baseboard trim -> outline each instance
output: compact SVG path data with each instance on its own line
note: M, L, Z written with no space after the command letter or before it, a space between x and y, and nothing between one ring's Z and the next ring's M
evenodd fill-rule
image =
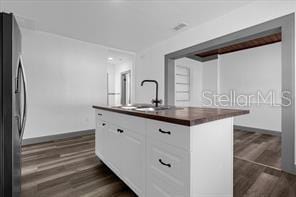
M242 126L236 125L234 125L234 129L236 129L246 131L254 132L259 133L272 135L277 136L281 136L281 132L271 130L256 128Z
M67 133L57 134L58 135L45 136L33 138L23 139L22 144L23 145L28 145L42 143L51 141L56 140L68 138L80 136L86 135L93 134L95 133L95 129L91 129L87 130L77 131Z

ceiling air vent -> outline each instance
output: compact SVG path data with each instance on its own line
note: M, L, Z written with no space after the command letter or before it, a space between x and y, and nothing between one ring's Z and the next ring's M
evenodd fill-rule
M172 28L176 31L178 31L182 29L187 26L189 26L185 23L181 23L176 26Z

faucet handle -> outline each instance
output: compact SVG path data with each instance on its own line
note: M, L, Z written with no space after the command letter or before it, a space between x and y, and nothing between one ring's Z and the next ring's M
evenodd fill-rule
M152 101L152 104L157 104L155 103L159 104L162 104L162 100L161 99L157 100L156 99L152 99L151 103Z

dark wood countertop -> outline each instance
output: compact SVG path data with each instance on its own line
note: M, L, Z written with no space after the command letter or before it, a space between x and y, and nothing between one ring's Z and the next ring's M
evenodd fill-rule
M175 107L170 109L151 112L144 112L132 110L123 109L119 107L99 106L93 106L93 108L98 109L114 112L145 118L150 119L167 122L177 124L188 126L192 126L208 122L226 118L231 117L237 116L249 113L249 110L228 109L214 108L187 107Z

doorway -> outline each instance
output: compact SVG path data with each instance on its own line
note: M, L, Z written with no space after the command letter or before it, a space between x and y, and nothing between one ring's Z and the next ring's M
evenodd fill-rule
M280 115L281 123L282 138L281 149L281 166L284 171L296 174L295 157L295 67L295 45L294 14L291 14L248 28L202 43L165 55L165 104L172 105L175 103L175 68L176 70L175 60L180 58L193 56L197 54L202 54L206 52L212 51L249 40L281 32L282 37L281 54L281 90L284 91L289 92L288 98L291 103L287 104L288 100L282 98L281 117ZM195 57L202 61L206 61L216 57L219 53L218 54L208 55L205 57Z
M110 49L108 54L107 79L107 106L114 106L127 105L133 102L134 94L134 89L135 87L133 83L135 79L134 73L134 69L135 55L131 54L121 51Z
M131 104L131 70L127 70L129 71L123 72L121 74L121 105L126 105Z

